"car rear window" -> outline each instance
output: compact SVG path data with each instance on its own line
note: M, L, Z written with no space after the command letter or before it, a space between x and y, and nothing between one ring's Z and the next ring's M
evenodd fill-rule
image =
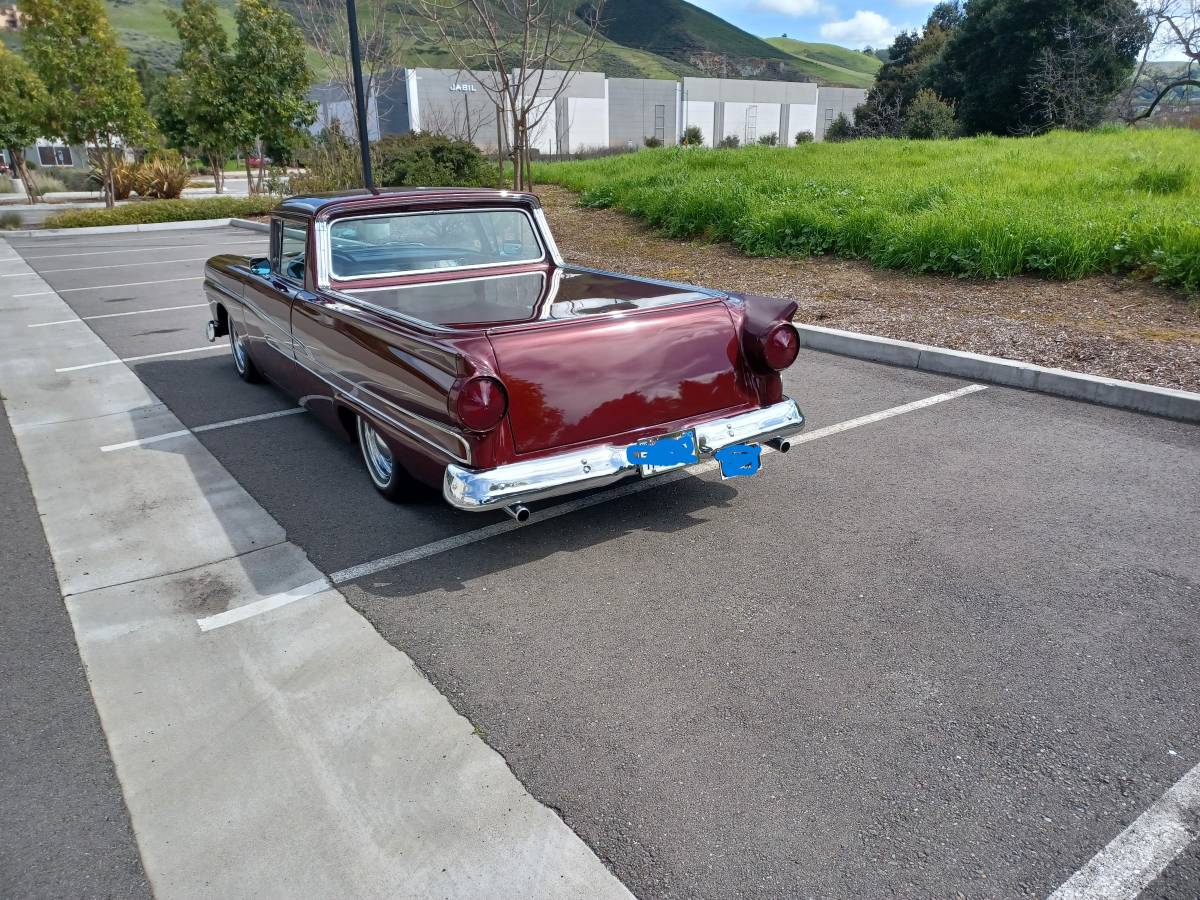
M538 261L544 258L544 249L539 241L530 216L524 210L505 209L501 210L463 210L356 217L335 220L330 227L331 275L336 280L349 280L419 272L464 269Z

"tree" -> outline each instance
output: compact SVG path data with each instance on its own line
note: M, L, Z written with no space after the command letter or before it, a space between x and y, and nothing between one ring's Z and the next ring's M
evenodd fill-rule
M936 139L953 137L956 131L955 113L953 105L942 100L930 89L921 89L917 94L904 116L902 131L904 136L913 139Z
M390 14L396 0L358 0L356 8L360 34L361 68L365 96L376 103L376 114L381 118L389 114L390 110L380 109L377 104L388 95L388 90L401 66L409 43L405 32ZM348 99L354 98L354 78L349 53L349 33L345 0L293 0L291 6L309 43L317 53L323 67ZM465 126L456 122L453 136L471 139L469 121ZM355 128L349 137L357 144L358 126L358 104L350 103Z
M686 127L680 142L682 146L700 146L704 144L704 139L702 129L697 125L691 125Z
M298 145L304 129L315 120L316 104L306 99L313 80L306 58L304 37L294 20L271 0L239 0L235 12L237 36L231 73L241 115L237 117L238 146L247 154L247 174L250 191L262 190L265 168L261 146L265 144L278 153L292 153ZM253 182L249 156L253 151L259 156L258 183Z
M43 135L43 123L46 113L48 97L44 85L24 60L0 44L0 83L3 87L3 101L0 105L0 147L7 151L32 203L37 203L39 196L36 186L30 177L23 150Z
M1062 70L1071 69L1069 79L1077 85L1086 85L1090 96L1110 98L1123 86L1145 37L1124 27L1137 13L1136 0L970 0L962 22L939 58L931 67L923 84L956 104L959 122L966 133L1018 134L1035 132L1056 125L1053 103L1038 102L1039 74L1050 59Z
M1149 118L1160 104L1192 87L1200 88L1200 75L1195 74L1200 67L1200 3L1195 0L1152 0L1144 10L1149 32L1135 71L1116 101L1116 114L1129 124ZM1176 68L1152 68L1148 64L1153 53L1161 48L1180 52L1189 62Z
M214 0L184 0L179 11L168 10L167 15L180 37L180 55L177 72L170 75L156 96L153 108L160 130L177 149L195 154L208 161L213 173L216 192L223 192L225 163L237 147L239 135L245 131L246 107L240 100L239 86L230 78L235 69L227 35L218 17L218 9Z
M854 131L854 127L844 113L839 113L837 117L827 125L824 136L826 141L837 142L841 142L849 140L855 136Z
M471 72L496 107L498 123L503 120L497 142L511 147L514 190L530 189L530 152L532 141L543 121L569 85L572 77L599 49L602 39L600 29L604 0L594 0L580 8L554 0L411 0L406 22L416 41L433 43L448 50L459 69Z
M25 15L23 46L31 65L46 87L48 96L46 124L50 135L61 137L69 143L86 145L102 175L106 204L114 206L113 172L128 145L146 138L153 130L138 81L108 20L102 0L23 0L22 9Z
M800 145L813 142L814 138L813 132L808 130L801 130L796 133L794 137L794 142L796 145Z

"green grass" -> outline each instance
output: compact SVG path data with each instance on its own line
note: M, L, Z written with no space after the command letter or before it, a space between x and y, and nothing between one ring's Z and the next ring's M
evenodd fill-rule
M1033 273L1067 280L1101 272L1135 272L1200 295L1200 171L1185 162L1200 159L1200 133L1178 129L1051 134L1036 138L978 138L954 141L865 140L842 144L821 143L792 148L753 147L734 150L671 148L588 161L537 165L534 181L557 183L580 193L581 205L616 208L643 219L670 237L729 241L748 255L777 256L832 253L896 269L988 277Z
M45 228L70 228L186 221L259 215L267 213L279 203L279 197L262 196L249 198L224 197L189 200L138 201L110 209L79 209L66 211L47 218Z
M783 37L766 38L767 43L795 58L797 68L824 84L868 88L874 83L874 74L883 63L873 55L867 55L832 44L806 42Z

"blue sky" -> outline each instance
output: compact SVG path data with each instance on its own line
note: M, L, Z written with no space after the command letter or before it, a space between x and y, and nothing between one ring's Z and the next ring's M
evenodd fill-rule
M689 0L694 4L715 14L751 33L763 37L776 36L785 33L790 37L806 40L829 42L856 49L869 45L873 47L886 47L898 31L920 28L935 4L926 0Z

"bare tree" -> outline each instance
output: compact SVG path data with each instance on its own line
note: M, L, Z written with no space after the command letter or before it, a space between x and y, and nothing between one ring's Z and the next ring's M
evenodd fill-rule
M574 5L551 0L411 0L405 22L415 39L435 43L450 53L458 68L472 73L497 110L504 126L498 129L498 143L510 147L514 190L530 189L530 142L569 85L572 75L583 68L599 49L603 39L600 27L604 0L592 0L580 15Z
M1200 0L1152 0L1144 10L1151 33L1143 49L1133 76L1117 100L1117 115L1130 125L1153 115L1156 108L1181 88L1193 87L1200 88L1200 73L1193 73L1200 65ZM1152 55L1164 49L1180 52L1187 61L1174 70L1150 65Z
M384 99L398 72L408 47L407 35L389 11L396 5L393 0L357 0L364 91L369 104L374 101L376 116L385 117L390 110L383 108ZM347 135L357 144L358 126L358 110L354 101L354 77L349 52L349 34L345 0L292 0L292 7L297 20L333 82L350 102L353 129L347 129Z

